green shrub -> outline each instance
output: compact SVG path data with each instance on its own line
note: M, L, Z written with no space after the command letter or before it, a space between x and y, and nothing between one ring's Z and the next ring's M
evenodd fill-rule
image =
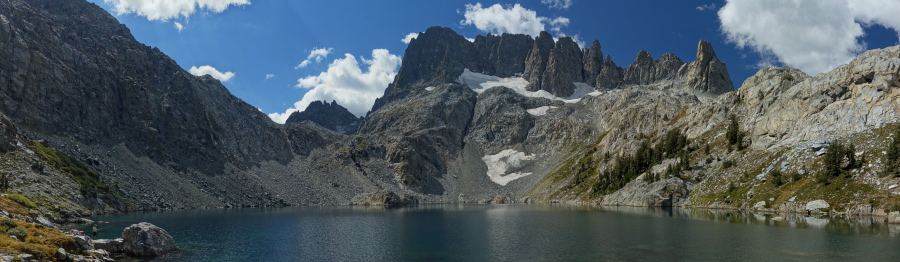
M734 161L730 160L726 160L722 162L722 168L726 169L734 166Z
M884 168L882 174L887 175L900 176L900 125L894 129L892 140L889 144L883 159L884 164Z
M771 182L774 186L778 187L784 184L783 178L783 175L779 168L774 168L770 173L771 178Z
M729 152L732 146L736 146L738 151L743 150L745 147L743 143L743 135L740 131L739 123L736 116L732 114L730 117L730 122L728 127L726 131L726 139L728 143Z
M28 234L28 231L19 227L15 227L7 230L7 234L15 236L21 241L25 241L26 238Z
M856 147L852 144L845 144L840 141L835 141L827 148L823 160L823 169L817 176L817 182L828 184L831 179L841 176L847 171L863 166L862 160L856 160L855 155Z
M23 195L15 193L9 193L11 194L7 194L7 198L24 206L30 208L38 208L37 204L27 197Z

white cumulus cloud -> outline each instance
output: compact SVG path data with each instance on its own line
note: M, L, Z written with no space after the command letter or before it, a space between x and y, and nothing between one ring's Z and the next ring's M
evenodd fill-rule
M174 26L178 31L179 32L183 31L184 27L181 23L177 22L174 22Z
M275 77L275 74L266 74L265 77L266 80L271 79Z
M232 72L226 72L224 73L209 65L205 65L200 67L192 66L189 70L190 73L197 76L209 75L218 80L222 82L227 82L236 75Z
M541 0L541 3L548 6L548 7L558 9L563 9L563 10L567 9L573 4L573 0Z
M538 16L536 11L524 8L519 4L505 7L499 4L495 4L488 7L483 7L480 2L475 4L466 4L466 8L463 14L465 20L460 21L460 25L473 25L480 30L486 32L494 34L508 33L519 34L525 34L536 36L548 26L554 31L559 32L561 29L569 24L569 19L564 17L550 18Z
M387 49L374 49L371 60L363 58L358 59L350 54L345 54L343 58L335 59L328 67L326 71L314 76L309 76L299 79L296 87L310 89L301 99L283 113L273 113L268 116L277 123L284 123L291 113L304 110L311 102L319 100L329 101L333 100L345 107L352 113L358 116L364 115L373 105L376 98L381 96L388 85L393 79L401 62L401 57L389 53ZM368 66L364 72L359 60Z
M406 35L401 41L406 44L409 44L412 40L413 39L417 37L419 33L410 33Z
M175 18L187 18L199 10L205 10L216 13L221 13L232 5L236 6L249 5L250 0L104 0L105 3L112 5L118 15L124 14L133 13L139 16L143 16L152 21L157 20L165 21Z
M729 41L741 48L749 48L762 56L759 66L778 62L800 69L811 75L827 71L847 62L866 49L866 43L860 39L864 34L864 28L876 24L898 31L900 30L900 2L892 0L862 0L858 1L842 0L816 1L752 0L729 0L718 12L722 30Z
M333 48L314 48L310 53L307 58L300 63L294 68L304 68L309 65L315 62L316 63L321 62L325 58L332 52Z

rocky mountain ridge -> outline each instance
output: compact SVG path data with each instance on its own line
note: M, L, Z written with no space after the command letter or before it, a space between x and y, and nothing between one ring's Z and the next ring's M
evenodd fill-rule
M305 121L310 121L318 125L333 131L344 134L351 134L355 132L360 119L351 113L344 107L338 104L334 100L330 103L323 101L314 101L308 105L305 110L292 113L285 122L288 123L299 123Z
M10 144L8 172L14 174L10 190L36 198L57 198L79 214L135 210L274 205L336 204L393 205L416 202L473 202L566 201L615 205L660 205L750 208L793 210L802 203L823 200L842 210L892 209L900 200L897 190L898 178L879 175L892 123L897 121L899 47L868 51L847 65L813 77L791 68L763 68L735 91L724 63L717 58L709 42L699 40L695 62L685 62L670 53L655 59L644 50L627 69L616 66L609 54L604 57L598 40L583 50L567 36L555 40L546 31L535 37L508 34L479 36L472 43L449 28L431 27L410 42L396 77L353 132L340 128L352 119L338 105L321 102L291 118L312 120L277 125L256 109L233 96L216 79L191 75L158 50L136 42L125 27L96 5L79 0L0 0L0 53L11 59L0 62L0 110L10 118L5 127L17 126ZM107 194L43 193L46 185L56 183L77 192L73 171L52 165L52 160L34 149L51 147L96 175L97 187L110 188ZM865 164L843 163L841 176L820 180L826 147L841 141L852 143ZM27 165L46 162L55 182L50 183Z

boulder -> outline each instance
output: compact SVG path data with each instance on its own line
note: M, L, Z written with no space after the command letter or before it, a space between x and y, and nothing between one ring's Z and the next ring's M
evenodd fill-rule
M765 201L759 201L752 207L756 210L765 209L766 203Z
M91 240L88 236L75 236L73 237L75 241L81 249L82 250L90 250L94 249L94 246Z
M894 212L890 212L887 217L887 222L890 224L900 224L900 211L892 211Z
M125 253L124 246L124 238L118 238L114 239L98 239L93 241L94 249L102 249L108 251L112 253Z
M144 222L128 226L123 232L123 237L124 241L123 246L125 251L130 255L141 257L154 257L172 251L177 250L174 240L165 230L150 223Z
M65 261L68 257L68 255L64 248L60 247L56 252L55 255L57 259L61 261Z
M815 200L806 204L806 208L805 210L809 211L813 211L828 208L831 206L825 201L823 200Z

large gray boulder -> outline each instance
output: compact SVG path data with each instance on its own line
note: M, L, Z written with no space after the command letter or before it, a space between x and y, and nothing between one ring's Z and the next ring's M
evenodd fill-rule
M177 250L174 240L165 230L150 223L144 222L128 226L123 232L123 245L126 252L131 255L141 257L154 257L172 251Z
M829 208L830 206L826 201L822 200L815 200L806 204L806 210L809 211L814 211Z
M98 239L93 241L94 249L102 249L110 252L111 253L125 253L124 246L124 238L118 238L114 239Z

